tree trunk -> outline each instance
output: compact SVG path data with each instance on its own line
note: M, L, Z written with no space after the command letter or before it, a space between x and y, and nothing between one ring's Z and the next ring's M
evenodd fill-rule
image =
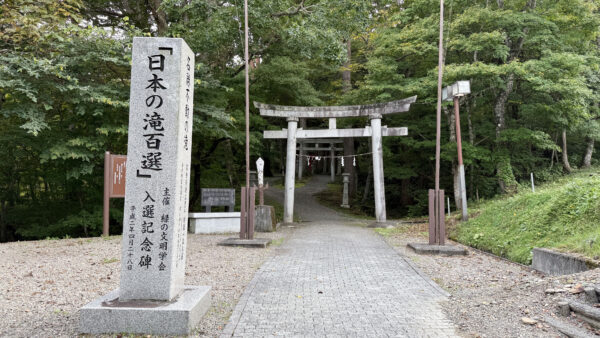
M475 135L472 123L471 112L471 107L468 103L466 106L467 119L468 125L469 144L474 147L474 143ZM469 188L468 192L471 192L471 195L474 190L474 165L470 163L469 168ZM473 106L475 106L475 103L473 103Z
M342 73L343 87L343 92L346 93L351 90L352 87L351 82L351 73L350 69L351 63L351 39L349 38L346 43L347 47L347 61L344 63L343 68L344 69Z
M402 206L406 206L412 204L412 199L411 197L409 187L410 189L410 180L411 179L407 178L401 180L401 198L400 202Z
M514 74L511 73L506 80L506 86L505 90L500 93L494 107L494 114L496 125L496 138L499 139L501 133L506 127L505 115L506 109L506 105L509 96L512 92L514 84Z
M594 151L594 139L590 137L586 137L587 146L585 149L585 153L583 156L583 160L581 163L581 168L585 168L586 169L592 166L592 154Z
M229 139L224 142L225 149L228 155L226 158L226 167L230 182L232 188L236 188L240 186L238 172L235 168L235 165L233 160L235 156L234 157L233 150L231 144L231 140Z
M168 28L168 24L166 14L160 7L162 0L150 0L150 4L152 15L157 26L157 36L162 37L166 35Z
M568 158L567 147L567 140L566 129L563 129L562 134L562 156L563 168L567 174L572 172L572 168L570 166Z
M500 134L506 127L505 112L506 114L506 105L509 96L512 92L514 84L514 74L510 73L506 80L506 87L504 91L502 91L498 98L494 107L494 114L496 125L496 139L498 147L502 148L502 144L500 141ZM500 188L503 193L511 193L516 192L517 188L516 180L513 173L509 154L502 154L503 149L499 149L501 154L498 158L496 166L497 176Z
M371 189L371 185L373 180L373 169L372 165L369 165L369 168L362 199L361 201L361 205L362 204L366 203L368 197Z
M554 160L556 155L556 149L553 149L551 155L551 162L550 169L552 169L554 164ZM555 138L554 144L556 144L558 140L558 132L557 134L556 132L554 140Z
M194 210L196 203L200 197L201 191L201 164L199 160L201 157L201 148L199 145L197 148L196 155L197 161L192 161L193 177L193 188L190 195L189 204L189 210Z

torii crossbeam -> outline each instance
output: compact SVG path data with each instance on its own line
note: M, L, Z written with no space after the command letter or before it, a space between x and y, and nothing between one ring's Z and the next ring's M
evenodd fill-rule
M284 212L284 223L293 223L293 215L295 179L295 163L297 139L318 139L354 137L372 137L373 172L376 216L376 222L373 226L386 226L385 193L384 184L382 148L382 136L404 136L408 134L407 128L389 128L381 125L381 120L384 115L409 111L411 103L415 103L417 96L401 100L367 105L341 106L329 106L311 107L274 105L254 102L255 107L259 109L262 116L285 117L288 123L288 128L278 131L264 131L264 139L287 139L287 149L285 183ZM368 117L371 125L364 128L336 129L336 119L344 117ZM329 118L329 129L313 130L297 129L298 118ZM324 139L323 143L328 143Z

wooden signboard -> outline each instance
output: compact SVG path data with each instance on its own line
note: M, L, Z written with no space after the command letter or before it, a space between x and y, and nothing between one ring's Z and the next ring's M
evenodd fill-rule
M109 184L110 186L110 198L125 198L125 185L126 169L126 165L127 155L110 155L111 164L110 165L111 170L110 171L111 179Z
M103 236L109 236L109 220L110 198L125 198L125 192L126 165L127 155L112 155L108 150L105 154L104 169L104 185L103 208Z

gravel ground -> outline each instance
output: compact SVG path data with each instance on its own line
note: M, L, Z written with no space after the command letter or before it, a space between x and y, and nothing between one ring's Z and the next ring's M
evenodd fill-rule
M597 285L600 281L600 269L559 277L547 276L523 266L500 259L494 256L471 250L468 256L447 257L418 255L405 246L410 242L426 242L427 240L422 234L426 225L408 226L403 233L394 233L386 238L389 244L393 246L399 253L408 257L425 273L451 294L451 298L443 306L448 316L460 329L462 337L563 337L560 333L540 320L545 316L555 316L557 303L564 299L577 299L584 302L584 294L570 294L577 286ZM558 317L558 319L592 330L587 324L583 324L573 318ZM531 325L523 323L522 317L538 319L538 323ZM550 289L559 289L558 293L545 293Z
M120 271L121 236L115 236L108 238L91 238L18 242L0 244L0 337L52 337L77 335L78 315L79 308L98 297L118 288ZM255 272L289 234L291 229L285 228L275 233L258 233L257 237L275 239L275 244L267 249L248 249L216 246L218 242L232 235L188 235L186 285L212 285L212 305L194 332L196 336L219 336L245 287L251 280Z

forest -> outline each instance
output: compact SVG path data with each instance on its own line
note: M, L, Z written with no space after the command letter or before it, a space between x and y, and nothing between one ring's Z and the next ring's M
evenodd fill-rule
M238 188L244 184L244 121L243 0L0 0L0 242L58 237L98 236L102 229L103 164L105 150L117 154L126 153L132 38L136 36L182 37L196 54L190 210L199 210L201 187ZM471 80L471 94L461 98L461 124L468 199L476 202L528 188L531 172L537 182L548 182L596 163L594 144L600 137L600 13L598 0L446 0L444 28L444 87L460 80ZM392 217L421 216L427 213L427 190L433 188L438 56L439 0L249 0L250 101L305 106L369 104L419 96L409 112L384 117L383 125L408 128L408 136L384 138L384 165L388 216ZM263 140L262 131L285 128L285 119L262 117L251 107L251 163L262 156L267 176L282 175L285 163L285 140ZM442 121L441 187L451 196L458 195L455 122L451 102L444 103ZM344 165L350 177L351 207L373 214L371 156L356 156L356 165ZM370 148L367 137L345 140L344 155L366 154ZM114 200L111 209L112 235L121 233L122 200ZM338 128L368 126L367 118L339 119ZM304 128L327 128L327 120L299 121Z

